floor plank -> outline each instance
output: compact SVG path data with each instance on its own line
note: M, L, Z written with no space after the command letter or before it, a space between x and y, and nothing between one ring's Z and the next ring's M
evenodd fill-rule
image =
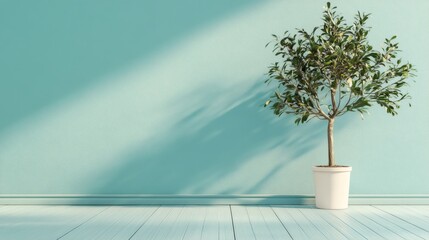
M138 239L146 240L147 239L167 239L166 236L169 235L173 228L176 229L177 227L179 217L182 213L185 207L183 206L161 206L148 220L135 234L131 239L133 240ZM182 236L178 236L173 239L181 239Z
M230 206L225 205L223 206L210 206L206 207L206 211L202 230L200 239L215 240L234 240L234 235L231 214L230 210Z
M325 221L334 228L342 234L348 239L359 240L367 239L364 234L363 234L358 230L360 230L358 226L353 226L357 223L351 224L335 215L335 212L337 212L340 210L330 210L314 209L314 213L318 215ZM366 228L365 231L367 230Z
M275 214L272 209L265 206L250 206L246 207L248 216L252 225L256 239L292 239L289 234Z
M188 220L193 218L192 217L201 213L201 209L193 206L184 206L176 219L172 222L171 227L168 232L168 234L166 234L161 238L158 239L183 239L187 232L190 225L196 224L196 222L192 222Z
M396 217L396 216L385 212L381 210L376 207L368 206L364 206L361 208L367 208L371 210L377 217L378 218L383 218L400 228L399 231L411 233L417 237L410 236L408 233L407 235L407 239L429 239L429 232L422 229L400 218ZM381 220L380 222L383 224Z
M405 206L401 206L401 207L412 211L416 214L423 217L424 218L428 221L429 221L429 207L425 206L417 205L410 206L412 205L409 205Z
M319 214L315 213L322 210L311 208L301 208L300 210L305 217L306 217L308 221L312 222L313 224L326 238L331 239L342 240L347 239L343 234L334 227L324 220L323 217Z
M294 240L295 239L308 239L307 235L299 224L289 212L287 209L290 206L283 206L277 205L275 206L271 206L272 209L276 215L282 223L285 228Z
M398 235L402 236L404 239L419 240L424 238L420 237L414 233L410 226L407 222L403 222L397 221L398 219L375 208L371 206L360 206L358 211L363 211L368 213L373 221L377 222L378 224L382 225Z
M167 218L170 215L176 215L179 208L177 207L166 207L162 206L153 214L137 232L133 235L131 239L154 239L158 233L159 234L163 229L165 230L169 228L171 226L165 226L170 223Z
M348 213L358 221L362 223L375 231L383 237L387 239L416 239L416 236L407 231L402 229L374 213L371 209L366 206L352 206L347 209Z
M147 220L159 207L158 206L148 207L122 206L113 206L80 226L61 238L61 240L71 240L75 239L84 240L110 239L121 240L128 240Z
M10 214L14 211L18 211L19 210L21 205L3 205L2 209L1 207L0 210L0 217L4 217Z
M0 207L0 239L23 240L31 239L92 240L110 239L117 240L155 239L214 240L246 240L259 239L263 240L278 239L351 239L355 240L366 239L429 239L429 209L428 205L418 206L397 205L351 206L345 210L326 210L316 209L311 206L292 206L278 205L272 206L260 205L256 206L204 205L195 206L189 205L167 206L64 206L9 205Z
M308 220L306 216L302 212L303 207L291 206L284 206L282 207L278 206L273 208L279 217L286 228L294 239L316 239L314 240L328 239L312 222Z
M366 237L368 239L380 240L381 239L386 239L375 230L359 221L349 213L348 214L348 210L330 210L329 212L334 216L336 217L346 224L351 227L362 235Z
M130 219L128 225L126 220L123 222L126 226L121 229L117 229L120 230L112 239L112 240L129 239L146 223L149 219L159 208L159 206L149 206L143 207L139 206L141 207L135 207L137 212L132 212L130 215L133 217ZM131 236L129 234L132 232Z
M254 232L253 227L248 214L245 206L231 206L231 210L233 218L234 228L236 239L256 240L256 237Z
M264 206L260 206L259 209L264 219L264 221L267 227L270 231L273 236L274 239L292 239L291 235L270 206L270 208L268 208Z
M64 234L70 231L107 208L99 206L98 207L92 206L91 207L83 206L17 206L15 210L8 213L9 214L0 213L0 239L15 239L13 240L39 239L43 240L50 239L58 239Z
M429 221L420 213L411 210L405 206L394 206L384 205L380 205L378 206L373 206L378 209L390 214L419 228L420 229L424 230L425 232L429 232Z
M193 207L194 211L190 213L186 219L187 223L188 221L188 226L184 235L183 238L184 239L188 240L201 239L203 229L207 213L208 207L204 206L197 206Z

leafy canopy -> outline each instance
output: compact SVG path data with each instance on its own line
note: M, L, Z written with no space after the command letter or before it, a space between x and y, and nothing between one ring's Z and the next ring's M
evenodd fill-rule
M369 107L376 103L386 109L387 113L395 115L401 101L409 97L407 93L403 92L403 87L407 85L407 79L413 75L414 70L411 64L407 63L403 64L397 57L399 51L398 44L394 41L396 36L385 39L384 46L381 51L375 50L368 42L367 38L370 28L366 26L367 21L370 14L357 13L352 24L348 25L343 17L336 13L336 7L331 7L329 1L323 13L323 25L315 27L310 33L303 29L297 29L297 33L292 35L287 30L282 37L273 34L274 40L267 45L274 43L273 53L281 59L269 66L267 83L274 81L278 83L278 87L271 99L266 102L265 106L271 106L275 114L280 116L284 113L297 115L296 124L303 123L315 118L328 120L344 114L348 111L365 113Z

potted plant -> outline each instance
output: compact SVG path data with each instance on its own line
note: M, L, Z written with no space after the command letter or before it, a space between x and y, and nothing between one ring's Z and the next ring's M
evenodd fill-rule
M402 62L397 56L399 49L394 36L385 40L384 45L381 51L375 50L369 43L367 39L370 28L366 26L369 14L358 12L355 16L353 23L348 24L342 15L337 14L336 9L328 2L323 13L323 24L309 32L303 29L297 29L296 33L292 34L287 31L281 36L273 35L274 40L266 45L273 44L273 53L280 59L269 66L267 83L276 82L278 86L273 95L264 105L271 107L275 115L290 114L296 115L295 124L305 123L315 118L327 121L328 153L328 164L313 167L317 207L329 209L343 209L348 207L349 182L351 167L337 165L334 155L334 140L333 136L334 124L336 118L348 112L358 112L363 116L372 105L377 104L385 108L388 114L396 115L401 101L410 97L403 90L415 70L411 64Z

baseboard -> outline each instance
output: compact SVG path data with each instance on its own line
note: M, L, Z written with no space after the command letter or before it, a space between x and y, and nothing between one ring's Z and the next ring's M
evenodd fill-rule
M281 204L290 205L314 205L314 195L308 195L238 195L159 195L137 194L43 194L0 194L0 204L59 204L94 205L164 205L187 204L246 204L277 205ZM369 204L429 204L429 194L419 195L399 195L350 195L350 205Z
M10 195L0 194L0 204L90 204L111 204L115 205L134 204L162 205L167 204L314 204L314 197L309 195L225 195L219 195L181 194L163 195L157 194L153 195L145 194L97 194L95 195L89 194L22 194Z
M349 200L350 204L354 205L369 204L380 205L409 204L419 205L420 204L429 204L429 194L383 194L379 195L371 194L367 195L363 194L355 194L351 195Z

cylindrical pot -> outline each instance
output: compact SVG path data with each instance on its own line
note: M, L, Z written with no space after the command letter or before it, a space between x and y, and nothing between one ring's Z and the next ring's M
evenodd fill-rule
M352 167L324 167L314 166L313 169L314 176L315 190L316 207L324 209L344 209L348 208L349 191L350 175Z

